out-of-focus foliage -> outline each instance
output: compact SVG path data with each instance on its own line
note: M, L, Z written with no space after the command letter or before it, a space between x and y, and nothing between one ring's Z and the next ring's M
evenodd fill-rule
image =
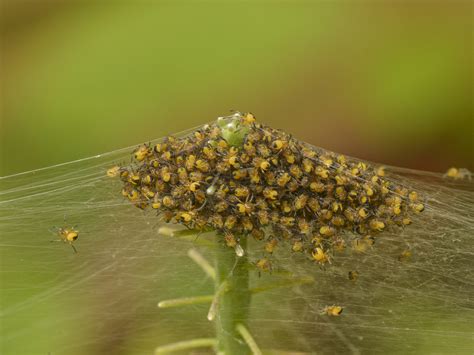
M451 165L472 167L472 19L471 5L467 2L334 2L198 2L144 1L98 2L83 1L27 1L5 0L2 6L2 164L0 176L82 157L151 139L201 124L233 109L254 112L260 120L314 144L351 155L392 164L441 171Z
M232 110L251 111L264 123L282 129L307 142L342 153L379 162L427 170L443 171L451 165L473 169L472 38L472 5L467 1L323 1L183 2L165 1L53 1L3 0L1 11L0 176L94 155L143 142L205 123ZM209 328L205 306L157 312L158 299L208 293L210 281L194 276L194 266L184 253L193 244L158 237L153 221L123 206L110 207L117 191L102 180L102 173L85 164L73 165L85 171L53 170L59 177L28 175L23 182L33 184L54 182L67 189L69 178L88 176L87 195L78 189L67 198L58 193L35 197L33 205L23 202L4 207L8 214L2 227L0 297L7 321L0 324L5 353L63 350L66 354L97 353L148 353L154 346L183 337L174 331L176 323L188 337L209 336L200 330ZM454 297L459 281L465 282L468 250L459 257L465 235L451 244L440 231L433 222L424 234L430 252L422 251L407 268L392 276L398 250L385 249L385 255L371 254L361 270L362 284L344 300L349 323L338 317L334 324L361 324L361 332L376 334L356 348L369 351L372 345L410 346L414 352L448 350L450 344L461 344L469 332L470 302ZM294 331L305 329L311 344L320 306L335 299L345 289L341 280L332 297L319 297L318 287L310 289L315 298L308 304L293 291L280 308L254 310L260 326L268 331L267 344L282 336L280 324L273 319L297 318L311 317L310 323L298 323ZM50 228L63 222L64 212L69 222L80 224L79 259L69 248L50 243ZM322 342L344 348L345 341L320 322L317 329L330 334ZM330 273L321 273L321 286L334 287L334 277L345 280L346 275L335 269ZM373 271L383 258L386 269L374 282L363 274L364 266ZM268 304L265 297L283 298L286 290L256 297L256 306ZM376 297L365 307L358 298L370 286ZM437 265L451 264L452 278L442 267L437 275ZM288 349L298 349L299 337L288 344ZM431 244L430 233L442 241L437 245ZM427 291L432 296L425 303L419 300ZM350 341L362 341L354 331ZM423 332L412 332L415 322ZM145 301L131 304L131 298ZM173 253L163 253L168 246Z

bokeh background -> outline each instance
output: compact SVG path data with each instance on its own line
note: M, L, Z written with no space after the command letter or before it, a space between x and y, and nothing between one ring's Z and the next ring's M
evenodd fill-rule
M259 120L313 144L345 154L385 164L442 172L452 165L473 170L473 10L471 1L341 1L129 1L52 1L2 0L1 19L0 177L127 147L206 123L233 110L252 111ZM9 312L0 322L0 352L10 354L148 354L156 345L204 334L203 329L213 333L204 317L206 307L156 312L156 299L175 297L209 292L210 280L202 280L184 253L191 244L157 239L155 225L127 205L107 207L119 189L108 181L62 195L58 192L2 206L0 233L0 308ZM426 274L454 274L468 281L471 265L462 258L457 267L417 269L417 264L392 274L398 266L394 252L391 259L374 267L378 279L343 293L342 280L334 284L330 274L319 272L316 277L327 281L327 290L354 302L337 325L367 324L360 350L406 353L471 352L464 335L472 331L472 302L462 296L467 287L441 277L419 292L411 289ZM64 212L71 224L80 223L79 255L74 255L69 246L49 244L51 227L63 223ZM281 312L280 319L288 319L287 310L299 309L298 298L280 306L285 292L269 296L274 302L259 319ZM267 343L294 338L280 324L261 321L260 326L270 334ZM44 172L23 176L27 184L52 181L67 188L68 183ZM306 330L311 335L329 328L316 315ZM333 335L321 337L331 351L344 345ZM52 170L69 178L82 173L69 166ZM459 254L451 244L436 245L443 254ZM315 289L314 313L318 314L321 294ZM90 168L94 161L78 164L79 168ZM437 249L429 244L428 257ZM16 182L17 176L4 182ZM328 304L335 298L322 299Z
M198 1L44 1L2 0L1 139L2 160L0 176L89 156L142 142L207 122L232 110L251 111L262 121L318 146L377 162L425 170L444 171L451 165L473 169L473 41L472 3L468 1L236 1L224 2Z

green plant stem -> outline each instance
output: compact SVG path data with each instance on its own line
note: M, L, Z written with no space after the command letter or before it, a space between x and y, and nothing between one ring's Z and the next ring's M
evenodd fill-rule
M227 283L226 287L226 291L221 293L218 302L218 307L215 319L216 323L217 347L218 354L232 355L249 354L250 350L242 338L236 327L240 324L247 326L248 315L250 303L251 295L249 288L249 272L247 267L246 240L244 236L240 241L240 245L245 252L243 256L238 257L233 249L226 246L221 240L221 238L215 238L218 243L216 257L216 292L219 292L223 283Z
M215 271L214 269L208 262L198 251L194 249L190 249L188 252L188 256L198 265L199 265L206 274L214 280L216 279Z
M165 300L161 301L158 303L158 307L161 308L167 308L180 307L188 305L194 305L204 303L211 303L214 297L214 295L205 295L203 296L187 297Z
M183 341L175 343L164 345L166 346L161 346L155 349L155 355L162 354L166 354L178 351L189 350L198 348L209 347L215 347L216 343L216 339L212 338L203 338L201 339L195 339L187 341Z
M255 341L253 337L250 333L246 327L241 324L236 325L236 330L240 333L242 337L250 348L253 355L262 355L262 352Z

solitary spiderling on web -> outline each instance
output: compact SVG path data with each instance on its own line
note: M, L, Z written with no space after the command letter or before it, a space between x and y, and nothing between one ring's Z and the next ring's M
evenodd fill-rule
M325 314L331 316L340 316L343 311L343 307L335 305L331 305L333 306L328 306L323 309L321 313L321 314Z
M385 169L316 148L294 138L290 135L257 122L252 114L234 113L181 138L168 137L154 146L146 144L140 146L133 152L134 162L131 166L115 167L108 171L109 177L118 174L123 182L122 194L140 209L153 208L167 222L181 224L194 231L216 230L221 242L235 249L244 238L252 238L262 241L265 253L270 254L281 244L287 244L294 252L305 253L319 264L330 263L332 250L342 251L348 244L358 251L372 244L375 236L388 229L404 227L412 223L412 215L423 211L424 207L416 191L410 191L386 178ZM261 270L270 270L270 264L261 262ZM360 237L348 243L350 234Z
M65 243L67 243L71 246L75 253L77 253L77 251L73 243L77 240L79 236L79 232L76 227L59 227L61 228L57 228L55 233L60 237L60 240L55 240L57 241L61 241Z
M460 168L452 167L448 169L444 175L445 178L455 180L466 180L471 181L472 179L472 172L465 168Z

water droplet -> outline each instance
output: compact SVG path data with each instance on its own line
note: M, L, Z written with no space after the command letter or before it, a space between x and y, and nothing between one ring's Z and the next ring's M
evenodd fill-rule
M238 257L242 257L245 253L243 249L240 245L241 244L237 244L234 249L235 249L235 252Z

